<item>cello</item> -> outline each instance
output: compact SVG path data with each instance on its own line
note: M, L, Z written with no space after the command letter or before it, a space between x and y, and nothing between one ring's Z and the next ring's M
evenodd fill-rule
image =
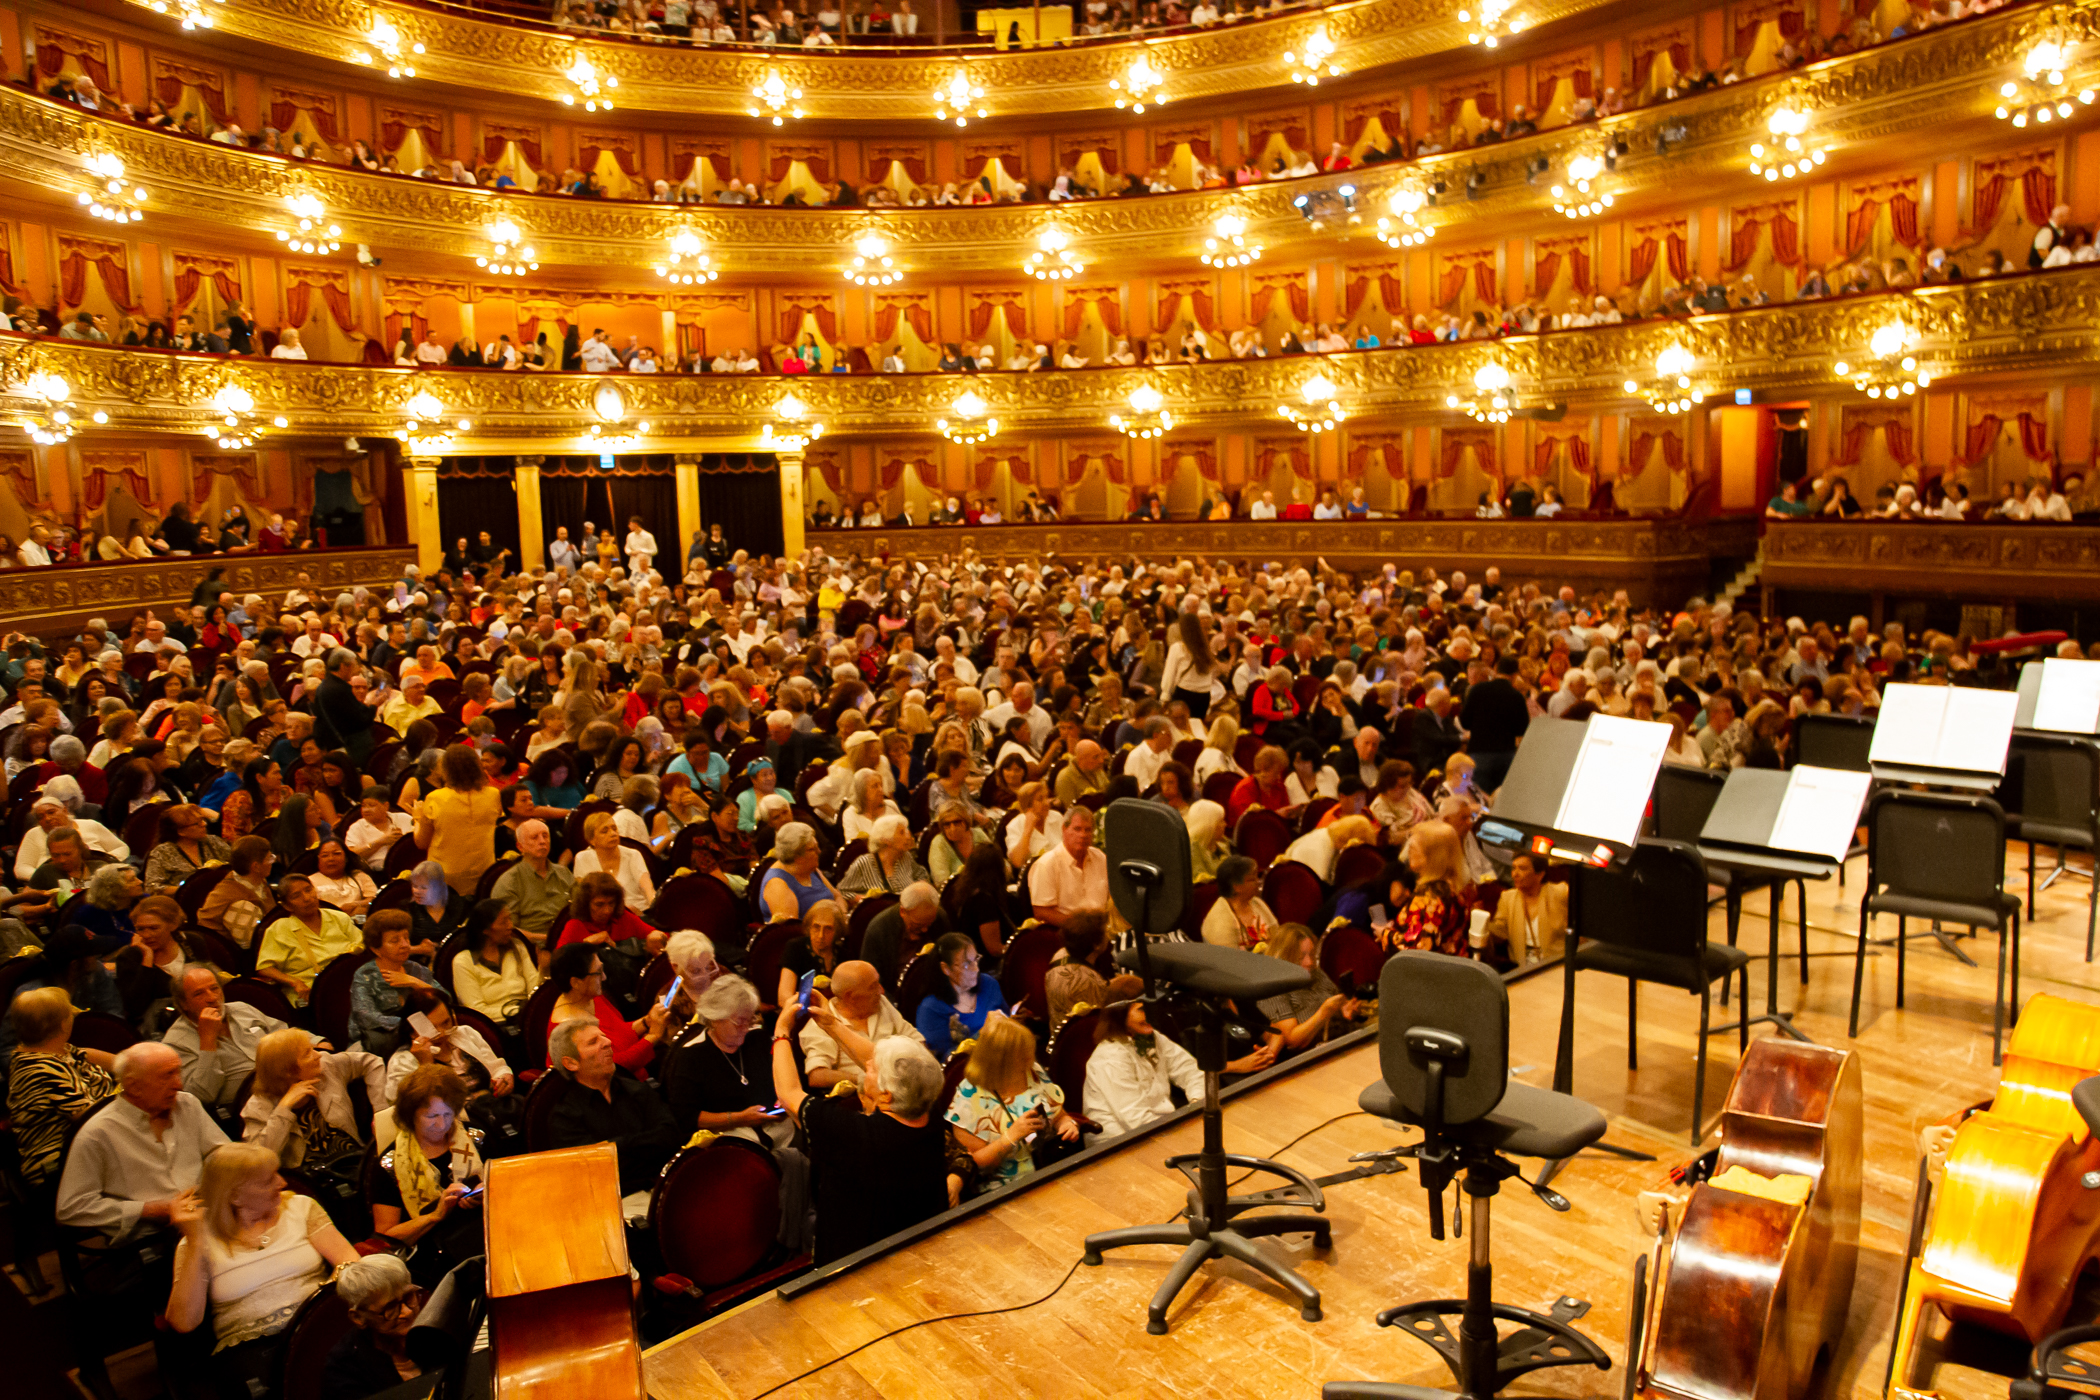
M2024 1005L2004 1054L2001 1083L1989 1106L1966 1117L1947 1140L1937 1191L1923 1175L1916 1214L1926 1219L1910 1258L1896 1340L1891 1355L1888 1394L1896 1400L1930 1400L1933 1392L1912 1384L1928 1303L1951 1321L1976 1323L2036 1344L2061 1326L2082 1268L2100 1255L2100 1194L2082 1183L2086 1174L2100 1169L2100 1147L2071 1094L2079 1082L2100 1072L2100 1008L2041 993ZM1935 1151L1930 1140L1946 1130L1928 1130L1928 1168Z
M1837 1342L1849 1307L1857 1256L1861 1203L1862 1113L1861 1077L1857 1055L1774 1036L1751 1044L1728 1092L1713 1179L1695 1186L1679 1211L1660 1210L1653 1253L1637 1265L1626 1395L1654 1400L1796 1400L1805 1393L1820 1356ZM1650 1319L1646 1283L1652 1278L1654 1305Z

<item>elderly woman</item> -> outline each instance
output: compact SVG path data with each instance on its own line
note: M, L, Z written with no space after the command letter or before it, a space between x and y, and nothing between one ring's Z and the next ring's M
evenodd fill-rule
M977 836L965 807L959 803L949 802L939 806L934 818L935 832L929 847L930 877L936 888L943 889L966 865L977 844Z
M136 872L130 865L105 864L90 875L78 899L64 905L65 918L88 932L97 956L109 957L131 942L134 935L131 911L146 892Z
M852 800L840 814L841 834L845 840L869 839L872 829L884 816L897 814L900 810L894 801L889 799L882 774L879 769L865 769L855 773L852 780Z
M70 826L80 832L91 850L121 862L130 858L129 846L95 819L77 816L83 801L80 785L73 777L61 775L46 781L31 810L34 823L23 833L15 864L16 877L28 881L48 856L47 838L49 831Z
M603 991L604 967L598 946L579 942L559 949L549 963L546 979L562 989L549 1018L549 1028L583 1017L595 1018L613 1046L615 1063L639 1075L644 1073L656 1055L657 1046L668 1036L669 1011L659 1002L651 1002L644 1016L633 1020L622 1017Z
M583 828L585 848L575 854L572 870L579 881L589 874L602 873L612 876L623 890L628 908L638 913L646 911L655 898L656 888L642 853L624 845L614 814L599 811L586 818Z
M1371 802L1370 814L1393 844L1401 843L1415 827L1431 818L1432 812L1427 799L1414 785L1415 773L1413 765L1403 760L1389 760L1380 765L1378 772L1379 791Z
M1301 712L1292 689L1295 677L1290 669L1279 665L1270 667L1265 674L1262 685L1254 689L1251 696L1252 731L1268 744L1286 746L1299 735Z
M412 960L412 920L405 911L386 909L372 916L362 929L364 948L374 956L358 968L352 978L349 1029L352 1037L376 1054L390 1051L402 1018L402 994L409 990L430 990L436 983L429 966Z
M947 933L934 944L942 974L932 990L911 1013L928 1050L944 1061L958 1045L978 1034L995 1015L1007 1011L1002 988L997 979L980 975L981 956L977 944L965 934Z
M225 863L231 855L231 847L225 840L210 831L209 820L203 808L194 804L176 803L162 813L158 831L159 839L148 855L144 880L148 889L156 893L172 894L185 879L209 863Z
M1245 856L1231 855L1219 863L1217 874L1218 896L1203 921L1201 931L1203 942L1251 951L1265 941L1279 924L1276 916L1259 896L1261 873L1255 862Z
M1191 853L1192 879L1216 878L1221 862L1230 856L1231 848L1224 836L1225 808L1217 802L1204 799L1191 803L1185 819Z
M169 1221L180 1233L166 1315L176 1332L193 1332L210 1319L216 1339L212 1360L220 1394L247 1395L254 1384L274 1388L282 1368L286 1327L303 1303L327 1282L331 1272L360 1257L312 1197L291 1193L279 1171L279 1154L265 1145L244 1143L222 1146L205 1159L197 1191L176 1197Z
M518 933L510 908L497 899L478 901L469 913L467 946L454 955L451 981L460 1003L504 1028L512 1025L541 980L532 948Z
M1458 833L1448 822L1427 820L1414 828L1404 847L1404 859L1417 878L1411 899L1392 922L1378 932L1379 940L1389 949L1419 949L1463 957L1475 955L1469 941L1471 877L1467 870Z
M914 843L906 818L892 810L877 819L869 830L868 851L855 860L839 883L838 888L842 894L856 897L877 891L900 894L912 884L931 879L917 859Z
M1024 1024L1002 1015L984 1026L970 1055L964 1077L945 1115L958 1145L970 1154L991 1185L1007 1185L1035 1169L1029 1138L1047 1128L1064 1141L1077 1141L1081 1131L1077 1120L1064 1109L1064 1093L1035 1066L1035 1036Z
M1270 743L1261 748L1255 758L1252 772L1235 785L1226 802L1228 822L1235 826L1249 810L1259 807L1275 812L1285 811L1291 804L1286 778L1289 771L1289 760L1284 749Z
M777 790L779 775L772 760L763 757L752 760L746 767L745 772L751 784L736 796L739 818L739 829L748 833L756 831L758 823L758 806L763 799Z
M760 998L752 984L735 974L726 974L716 979L696 1001L696 1022L702 1029L668 1056L662 1070L668 1104L680 1128L732 1134L775 1146L785 1146L792 1134L776 1104L769 1043L749 1033L757 1023Z
M1047 784L1038 781L1024 784L1015 795L1014 809L1018 814L1006 828L1007 857L1016 870L1058 845L1062 838L1063 814L1052 807L1050 790Z
M832 977L841 959L840 944L844 933L845 917L840 905L828 900L814 904L802 920L802 934L783 951L776 1004L784 1006L812 987L817 977Z
M1231 714L1218 714L1208 720L1204 749L1199 755L1192 773L1199 787L1206 783L1209 777L1220 772L1244 774L1235 757L1240 732L1237 722Z
M354 1183L364 1142L346 1089L353 1077L363 1079L371 1106L387 1103L386 1063L363 1049L323 1052L311 1032L287 1027L264 1036L255 1048L254 1091L241 1109L244 1140L270 1149L287 1166L301 1169L308 1177Z
M6 1101L23 1178L33 1189L53 1183L61 1162L63 1140L69 1127L98 1102L116 1091L113 1055L68 1044L75 1016L72 1000L64 986L45 986L17 993L8 1013L16 1045L10 1068Z
M1258 1010L1268 1021L1267 1047L1280 1059L1325 1040L1344 1024L1361 1018L1363 1012L1359 1002L1342 994L1328 975L1317 966L1318 941L1302 924L1282 925L1264 951L1278 960L1307 969L1312 975L1311 985L1258 1002Z
M317 869L310 878L322 899L352 916L364 915L378 892L378 886L371 875L355 865L343 841L332 836L324 839L316 849Z
M646 814L656 807L661 797L661 785L654 775L641 773L628 778L622 787L613 817L620 837L647 845L652 843L652 835Z
M382 1142L370 1202L374 1233L416 1246L412 1271L418 1282L434 1283L454 1264L481 1252L480 1187L485 1170L475 1139L463 1120L470 1087L458 1073L442 1063L422 1063L402 1078L392 1110L392 1139Z
M331 1349L321 1376L319 1400L363 1400L421 1376L421 1368L408 1354L406 1340L426 1297L401 1257L390 1254L363 1255L339 1269L335 1279L337 1294L347 1307L352 1329Z
M803 918L814 904L826 900L839 900L839 893L818 870L822 858L814 830L804 822L789 822L778 829L774 844L775 864L766 871L759 890L769 921Z
M696 930L681 930L670 935L663 952L676 978L677 993L670 1004L670 1023L680 1029L680 1039L688 1038L693 1023L697 1000L725 971L717 959L713 942L707 935Z
M702 820L707 814L707 804L695 787L690 777L683 773L668 773L658 780L661 806L653 818L648 839L651 848L661 855L670 855L680 834L686 828Z

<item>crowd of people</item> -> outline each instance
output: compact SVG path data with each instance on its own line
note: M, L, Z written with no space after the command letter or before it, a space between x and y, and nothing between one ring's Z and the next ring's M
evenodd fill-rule
M70 526L58 521L34 521L20 545L0 532L0 569L161 559L192 555L269 554L315 549L318 542L297 516L271 511L258 528L242 506L227 506L215 519L196 517L187 503L178 502L159 520L134 515L122 531L99 531L90 522ZM227 590L218 578L224 570L214 570L207 581L213 597Z
M861 43L880 45L935 38L909 0L817 0L816 7L799 16L792 8L711 0L556 0L550 17L557 27L569 31L596 31L648 41L688 43L697 46L747 45L821 50ZM1149 0L1085 0L1072 15L1076 36L1089 38L1200 29L1289 13L1305 7L1306 0ZM992 34L980 39L951 36L950 44L992 44ZM967 27L976 11L967 6L959 14ZM1018 41L1021 32L1015 26L1011 38Z
M1187 1051L1146 1019L1139 985L1113 964L1126 933L1110 902L1103 838L1120 798L1162 803L1182 816L1198 881L1183 935L1308 967L1309 989L1234 1010L1248 1036L1228 1074L1255 1074L1365 1022L1372 1007L1322 965L1332 930L1512 967L1555 955L1567 933L1566 895L1541 860L1484 849L1475 830L1534 718L1612 714L1671 725L1668 762L1718 769L1783 764L1798 715L1871 712L1889 681L1945 681L1983 666L1963 638L1753 616L1695 599L1672 608L1463 574L1134 559L992 567L966 549L939 559L749 557L714 527L679 560L636 518L623 538L556 535L546 571L517 573L486 537L388 589L202 601L188 617L6 645L5 771L19 804L14 893L0 891L9 1098L23 1198L81 1238L163 1244L133 1300L167 1318L162 1364L213 1375L228 1394L275 1365L296 1307L333 1275L358 1325L330 1363L330 1400L354 1400L392 1383L419 1293L480 1248L476 1211L487 1160L527 1148L613 1141L637 1217L667 1162L702 1133L745 1137L780 1166L779 1257L839 1258L971 1197L1022 1180L1058 1153L1158 1121L1202 1088ZM1080 1080L1051 1075L1049 1046L1069 1028L1092 1047ZM81 1015L136 1038L115 1055L71 1042ZM538 1143L522 1136L525 1098L552 1094Z

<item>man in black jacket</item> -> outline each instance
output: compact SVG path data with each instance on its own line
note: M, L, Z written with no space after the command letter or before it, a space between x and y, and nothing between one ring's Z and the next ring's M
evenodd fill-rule
M1510 678L1519 673L1518 657L1508 653L1498 659L1495 676L1470 688L1459 716L1469 736L1468 751L1475 761L1475 783L1480 792L1491 795L1501 784L1514 758L1516 748L1530 721L1528 706Z
M338 647L327 654L329 672L319 688L314 705L315 736L325 749L340 748L349 754L361 771L373 748L373 714L357 696L350 681L363 670L356 656L349 648Z
M548 1117L549 1144L556 1148L611 1142L618 1152L621 1194L625 1195L649 1188L686 1138L657 1091L635 1076L620 1073L612 1042L594 1018L581 1017L559 1024L549 1038L550 1057L557 1070L570 1081Z

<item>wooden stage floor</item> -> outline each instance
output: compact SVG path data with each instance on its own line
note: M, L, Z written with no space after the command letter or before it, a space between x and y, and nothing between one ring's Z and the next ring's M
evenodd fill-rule
M1463 1293L1465 1244L1429 1240L1424 1195L1413 1171L1344 1184L1328 1192L1334 1249L1319 1257L1304 1236L1273 1243L1324 1293L1325 1321L1305 1324L1280 1290L1241 1265L1212 1262L1182 1294L1165 1337L1146 1335L1143 1309L1176 1251L1163 1246L1123 1251L1078 1272L1050 1303L1004 1316L934 1324L878 1344L777 1394L819 1400L952 1396L1308 1398L1328 1379L1375 1378L1438 1386L1451 1384L1433 1351L1372 1319L1394 1303ZM1199 1129L1190 1121L785 1303L773 1294L658 1346L647 1356L648 1387L657 1400L747 1400L888 1330L932 1316L1028 1303L1058 1283L1092 1230L1165 1219L1182 1205L1184 1181L1161 1164L1169 1154L1197 1150ZM1618 1397L1632 1265L1641 1248L1634 1199L1693 1153L1687 1142L1698 1003L1682 993L1643 989L1639 1070L1626 1070L1624 981L1590 972L1578 984L1575 1092L1611 1115L1608 1140L1658 1154L1653 1164L1583 1156L1556 1179L1574 1210L1560 1216L1512 1181L1494 1203L1497 1300L1544 1310L1563 1292L1593 1303L1580 1326L1614 1358L1613 1372L1561 1367L1519 1379L1515 1394ZM1821 1396L1875 1396L1884 1382L1922 1127L1992 1094L1998 1080L1989 1054L1996 939L1981 935L1964 944L1980 966L1966 968L1926 939L1910 945L1906 1010L1894 1009L1894 956L1869 959L1860 1039L1865 1098L1865 1185L1860 1267L1848 1325ZM1368 1043L1228 1106L1227 1150L1262 1155L1345 1111L1377 1073L1376 1047ZM2094 997L2100 974L2084 961L2087 882L2066 877L2041 894L2038 920L2024 935L2022 992ZM1812 958L1805 988L1793 960L1781 963L1780 1003L1817 1042L1844 1047L1853 963L1849 956ZM1512 1062L1526 1082L1549 1084L1564 982L1557 969L1512 986ZM2025 1349L1962 1336L1930 1378L1947 1400L1999 1400L2007 1379L1980 1366L2018 1367ZM1399 1142L1395 1129L1358 1113L1313 1133L1284 1159L1315 1177L1343 1170L1350 1154ZM1812 950L1850 950L1864 861L1854 860L1847 892L1833 881L1809 885ZM1717 1112L1735 1067L1735 1035L1712 1037L1706 1112ZM1743 946L1763 952L1767 927L1761 895L1744 918ZM2023 851L2008 848L2008 889L2025 891ZM1765 963L1753 964L1753 1003L1764 1005Z

